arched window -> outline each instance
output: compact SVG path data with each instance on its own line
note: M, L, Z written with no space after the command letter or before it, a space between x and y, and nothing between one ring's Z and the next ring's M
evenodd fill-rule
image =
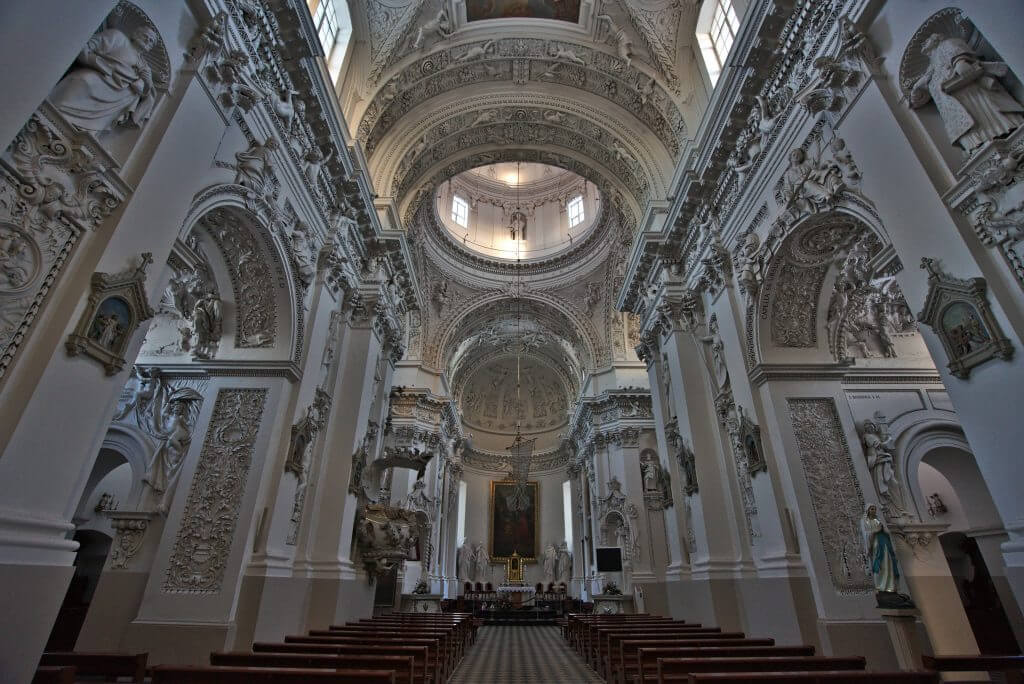
M467 485L465 481L459 481L457 505L457 546L461 546L465 543L466 533L466 514L467 492Z
M463 227L468 227L468 204L465 199L457 195L453 197L452 208L452 220L457 224Z
M567 208L569 227L572 228L578 225L584 221L585 217L583 198L582 196L577 196L568 201Z
M571 548L573 544L572 525L572 513L571 484L569 480L562 483L563 506L564 537L567 546Z
M739 29L742 7L737 11L737 3L732 0L707 0L702 8L698 21L696 34L701 51L712 87L716 84Z

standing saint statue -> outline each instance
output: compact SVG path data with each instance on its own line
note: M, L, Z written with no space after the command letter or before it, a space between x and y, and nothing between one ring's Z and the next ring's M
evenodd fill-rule
M165 414L153 417L157 422L158 435L162 440L142 480L145 486L152 491L152 504L156 512L165 514L169 508L181 468L190 447L195 418L196 408L202 400L202 395L190 388L183 388L173 392L165 405Z
M912 607L913 604L909 597L898 592L900 572L892 541L887 529L878 517L877 505L868 504L860 523L860 527L865 551L867 555L876 590L876 598L880 607L889 608Z
M1007 64L1000 62L984 61L959 37L932 34L923 44L922 51L929 58L928 67L913 85L910 94L910 105L917 109L931 101L935 103L951 143L959 147L968 154L989 141L1006 135L1024 123L1024 108L997 79L1008 74Z
M57 110L72 123L85 130L97 133L110 130L116 125L141 126L152 114L156 98L151 71L144 55L158 43L157 33L149 26L139 26L129 36L115 27L100 31L90 39L70 70L56 85L49 98Z
M573 567L572 555L568 548L568 544L564 541L558 546L557 581L568 586L572 576Z
M862 429L862 440L867 464L871 472L877 494L882 500L888 514L895 516L906 516L902 486L897 476L892 452L893 446L892 441L885 426L885 419L880 413L876 413L873 420L865 420Z
M544 551L543 560L543 577L545 583L553 583L556 579L557 574L558 550L554 543L549 543Z

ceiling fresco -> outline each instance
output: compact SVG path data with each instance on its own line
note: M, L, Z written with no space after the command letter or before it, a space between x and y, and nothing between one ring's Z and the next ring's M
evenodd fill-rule
M580 0L467 0L466 4L467 16L468 21L505 18L534 18L553 19L574 22L579 22Z

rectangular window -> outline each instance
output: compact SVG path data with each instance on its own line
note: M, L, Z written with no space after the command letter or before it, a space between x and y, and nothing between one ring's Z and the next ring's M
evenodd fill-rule
M697 33L698 41L712 85L715 85L738 33L740 21L731 0L711 0L713 7L710 20L699 21L699 27Z
M339 25L336 12L334 6L334 0L319 0L313 11L313 20L317 31L318 37L324 49L325 53L329 56L338 36L339 30Z
M577 226L585 220L583 199L582 196L577 196L570 200L567 207L569 226L571 228Z
M463 227L468 227L468 204L462 197L454 196L452 206L452 220L457 224Z
M565 543L571 551L573 546L572 519L571 484L569 480L563 483L563 506Z
M459 485L458 494L457 525L457 546L461 547L465 543L466 533L466 512L467 486L465 481L460 481Z

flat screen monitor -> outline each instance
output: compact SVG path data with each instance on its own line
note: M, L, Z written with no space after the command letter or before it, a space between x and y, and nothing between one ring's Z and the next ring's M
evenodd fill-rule
M596 554L597 568L598 572L622 572L622 557L621 548L617 547L596 548Z

